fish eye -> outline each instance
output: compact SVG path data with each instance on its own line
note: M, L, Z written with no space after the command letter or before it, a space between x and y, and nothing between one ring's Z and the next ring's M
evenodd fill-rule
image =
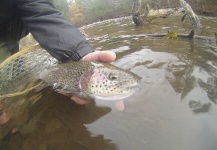
M118 79L118 75L111 73L110 73L108 77L109 77L110 80L114 80Z

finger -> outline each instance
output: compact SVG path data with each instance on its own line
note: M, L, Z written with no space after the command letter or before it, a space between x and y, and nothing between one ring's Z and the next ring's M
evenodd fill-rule
M68 97L71 97L73 95L71 93L67 93L62 90L56 89L58 90L54 90L60 94L64 95Z
M82 58L82 60L93 61L97 61L104 62L108 63L114 61L116 58L116 54L112 51L95 51L97 52L90 53L86 55L86 56Z
M91 100L86 99L82 99L78 97L72 96L71 98L72 102L73 100L76 104L83 105L87 104L91 102Z
M71 95L73 94L63 93L58 93L63 95L69 97L73 96Z
M125 108L123 100L119 100L121 101L116 101L115 104L115 108L119 111L123 111Z
M12 114L12 110L8 109L6 110L4 110L0 116L0 125L2 125L9 121L9 120L12 116L13 112Z
M110 51L100 51L102 52L98 53L98 56L96 57L98 57L96 61L104 62L108 63L114 61L116 58L116 54L114 52Z
M68 97L71 97L71 101L72 100L76 103L80 105L82 105L90 103L91 101L86 99L82 99L78 97L74 96L72 95L74 94L67 93L62 90L56 90L58 93L64 95Z

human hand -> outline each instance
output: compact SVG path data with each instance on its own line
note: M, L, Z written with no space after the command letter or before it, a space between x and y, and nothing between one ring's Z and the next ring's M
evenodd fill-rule
M114 52L110 51L96 51L91 53L90 53L83 57L82 60L91 61L97 61L102 62L109 63L115 60L116 58L116 54ZM85 99L80 98L72 95L73 94L67 94L63 92L59 91L59 93L60 93L67 96L71 97L71 101L72 100L76 103L82 105L87 104L91 102L91 100Z

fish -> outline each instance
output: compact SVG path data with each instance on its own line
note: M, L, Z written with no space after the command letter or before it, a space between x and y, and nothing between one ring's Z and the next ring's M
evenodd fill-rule
M111 64L98 62L80 61L71 61L64 63L60 63L46 68L40 72L39 78L44 81L55 89L61 90L65 93L70 93L78 97L88 99L95 99L112 101L113 100L122 100L130 96L136 92L139 88L139 85L141 78L137 75L129 71L122 69Z

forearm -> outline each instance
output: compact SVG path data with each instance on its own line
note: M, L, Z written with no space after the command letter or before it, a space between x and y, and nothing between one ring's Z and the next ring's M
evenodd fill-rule
M42 47L46 49L52 56L60 60L64 61L69 59L76 60L80 60L84 56L89 53L93 51L92 47L88 43L78 29L72 25L66 20L65 20L60 12L54 8L50 1L46 0L17 0L17 5L19 10L21 14L21 17L28 31L32 33L32 34Z

